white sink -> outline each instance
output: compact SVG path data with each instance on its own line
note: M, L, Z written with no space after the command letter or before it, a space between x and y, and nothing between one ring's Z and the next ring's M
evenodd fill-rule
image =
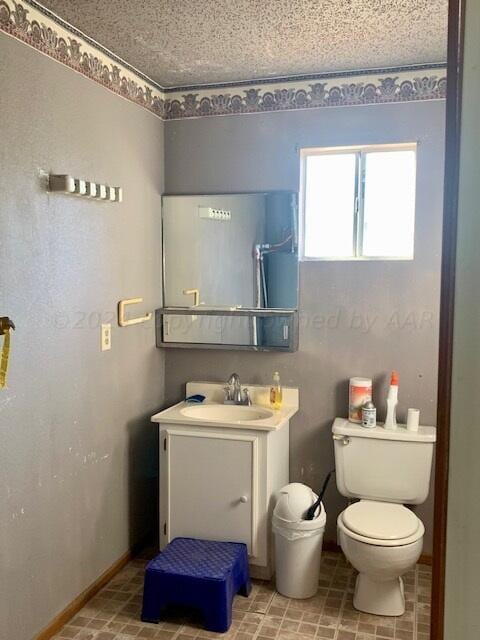
M227 405L215 404L207 404L205 405L198 405L185 407L180 410L180 413L189 418L214 422L248 422L268 419L272 417L274 412L268 409L257 406Z
M186 386L186 397L200 394L206 397L206 401L201 404L190 404L182 401L155 414L150 420L162 424L198 426L204 428L210 425L217 427L256 431L261 432L276 431L282 428L297 413L299 405L298 389L285 387L283 391L283 404L280 409L274 410L269 407L270 395L270 387L266 385L260 385L248 384L253 405L249 406L223 404L224 394L224 384L208 382L188 382Z

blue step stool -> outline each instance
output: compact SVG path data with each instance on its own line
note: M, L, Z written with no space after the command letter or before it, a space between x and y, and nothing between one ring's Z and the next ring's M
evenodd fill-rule
M208 541L181 537L174 539L162 552L147 565L144 582L142 621L158 623L163 609L169 605L182 605L202 611L206 630L216 632L227 632L231 623L233 598L238 593L247 597L252 589L249 574L247 546L241 543Z

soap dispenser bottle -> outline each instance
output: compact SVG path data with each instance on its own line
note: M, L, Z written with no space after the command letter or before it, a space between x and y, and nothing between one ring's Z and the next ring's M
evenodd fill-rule
M398 403L398 375L396 371L392 371L389 389L387 397L387 412L385 421L384 428L388 430L394 430L397 428L396 413L396 407Z
M274 372L272 385L270 391L270 404L273 409L280 409L282 405L283 398L283 394L281 385L279 372Z

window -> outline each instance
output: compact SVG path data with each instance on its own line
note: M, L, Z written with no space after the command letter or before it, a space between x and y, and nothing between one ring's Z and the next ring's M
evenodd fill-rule
M303 149L301 153L302 165L302 256L304 260L325 259L413 259L414 248L415 194L416 170L416 144L399 144L348 148Z

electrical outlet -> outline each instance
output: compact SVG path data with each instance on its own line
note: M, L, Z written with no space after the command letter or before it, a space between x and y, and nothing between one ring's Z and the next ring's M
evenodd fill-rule
M106 351L111 349L111 324L101 324L101 350Z

